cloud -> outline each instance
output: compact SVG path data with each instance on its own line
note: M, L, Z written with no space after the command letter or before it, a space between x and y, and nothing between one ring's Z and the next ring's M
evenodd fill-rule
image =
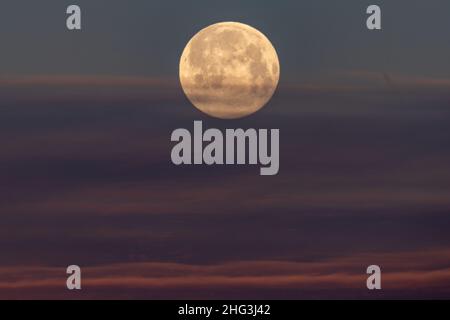
M11 76L0 76L0 87L37 87L41 86L60 87L66 87L70 86L77 87L147 87L155 87L153 86L173 88L172 87L177 84L170 78L141 77L137 76L123 76L91 75L93 76L85 75L24 75L22 76L15 75Z
M421 290L426 297L436 297L450 293L450 251L443 249L435 249L425 252L410 252L363 254L346 257L339 257L316 262L276 261L236 261L212 265L196 265L152 262L82 267L82 281L83 291L75 297L94 298L117 297L125 293L134 298L143 298L163 296L167 298L204 298L213 292L218 292L217 298L228 296L229 292L245 292L252 298L261 299L281 290L287 292L286 298L307 298L312 296L337 297L342 295L367 296L366 282L367 276L365 272L367 267L372 264L379 264L382 269L382 284L383 290L377 297L407 296L416 290ZM67 298L71 295L65 290L65 269L57 267L17 267L0 267L0 297L8 299L15 296L19 298ZM239 298L239 293L234 298Z
M147 261L149 270L159 269L153 261L177 261L191 278L217 284L206 292L229 293L234 290L244 294L244 289L235 285L229 274L207 269L205 263L223 266L226 262L270 260L278 271L269 280L280 292L288 290L291 296L299 296L297 287L288 285L323 281L348 282L349 290L360 290L351 286L353 277L362 277L359 270L333 268L319 279L314 276L322 268L316 265L310 272L295 261L329 260L338 255L360 254L368 251L425 250L438 243L446 247L450 242L448 227L449 152L443 146L448 138L448 92L424 91L398 93L386 87L386 77L379 73L376 86L337 82L288 86L282 85L270 105L250 118L227 122L204 117L190 105L179 88L137 79L31 79L0 85L0 95L12 98L2 101L0 166L8 169L1 172L0 243L2 265L56 265L78 261L88 266L101 265L128 263L121 271L108 273L103 277L88 277L86 281L102 283L102 294L109 295L111 286L121 288L125 282L135 283L132 294L136 294L139 281L166 288L164 295L173 296L173 287L189 296L195 296L196 288L191 282L177 288L175 276L165 273L160 277L150 273L136 279L136 271L126 275L126 270L141 270L135 263ZM267 179L259 176L257 167L246 166L232 167L174 166L170 160L170 133L176 128L189 126L200 117L209 128L241 127L280 128L282 138L280 147L281 167L279 175ZM51 269L52 276L39 276L39 268L28 274L35 281L64 282L64 271ZM259 274L249 271L238 276L253 289L247 292L249 298L258 293ZM417 279L445 278L446 266L439 266L434 269L420 270ZM402 281L412 281L418 271L401 269L404 280L393 271L387 275ZM23 296L26 286L17 282L7 296ZM52 285L47 292L54 296L65 296L65 291L57 293L59 287ZM280 260L294 262L294 272L287 272ZM260 265L252 266L266 276L271 272ZM393 85L399 82L397 75L389 75ZM12 103L13 99L30 99L22 103ZM199 274L189 269L201 266ZM151 290L152 297L157 297L158 290ZM372 262L368 259L356 267ZM416 255L417 260L428 258Z
M408 75L391 72L379 72L364 70L350 70L348 71L344 71L338 74L347 80L362 81L362 80L380 84L384 82L389 87L394 87L406 89L413 88L417 90L424 89L450 89L450 79L448 78L431 77L414 75Z
M180 102L184 98L177 79L165 77L122 76L108 75L15 75L11 76L0 76L0 95L4 106L31 105L44 109L51 103L68 104L77 104L81 107L85 104L102 103L115 104L119 103L123 104L140 102L145 103L167 103Z

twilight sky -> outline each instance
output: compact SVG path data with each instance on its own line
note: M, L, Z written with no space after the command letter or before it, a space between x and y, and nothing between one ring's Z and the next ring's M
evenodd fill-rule
M69 33L65 28L65 8L74 2L5 0L0 11L0 220L0 298L441 298L450 296L450 150L450 25L448 1L378 1L383 11L383 32L369 32L365 27L365 9L372 1L130 1L75 1L83 9L83 31ZM281 67L281 85L270 103L257 114L238 120L219 120L206 117L189 104L178 83L178 61L185 44L199 29L216 22L232 20L247 23L265 33L278 51ZM280 174L272 177L259 176L259 167L175 167L170 160L170 133L180 126L191 130L194 120L203 120L205 127L228 128L280 128ZM65 266L78 263L84 270L83 292L75 293L65 291ZM371 264L379 264L383 271L383 291L375 293L365 290L365 268Z

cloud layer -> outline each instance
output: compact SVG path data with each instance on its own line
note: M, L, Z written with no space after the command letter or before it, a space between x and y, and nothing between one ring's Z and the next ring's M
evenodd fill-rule
M8 78L0 80L1 109L1 143L0 202L0 296L7 298L103 298L206 298L265 298L374 297L365 288L365 268L371 264L381 264L386 290L375 297L443 297L449 294L448 258L449 236L449 152L443 146L450 142L447 81L352 70L335 81L332 76L321 83L282 84L270 104L252 117L231 122L207 118L189 104L176 81L133 77L37 76ZM279 128L281 133L281 169L276 177L260 177L257 167L176 167L170 161L170 133L178 127L191 128L193 120L204 120L205 127ZM65 267L72 264L83 266L85 291L74 295L65 291Z

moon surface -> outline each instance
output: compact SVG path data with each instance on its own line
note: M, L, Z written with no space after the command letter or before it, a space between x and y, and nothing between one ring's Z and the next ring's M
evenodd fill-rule
M179 72L180 81L184 92L193 105L203 112L211 116L224 119L240 118L251 114L262 108L271 98L275 91L278 84L280 73L279 61L276 51L269 40L261 32L245 24L233 22L222 22L207 27L198 32L187 44L180 59Z

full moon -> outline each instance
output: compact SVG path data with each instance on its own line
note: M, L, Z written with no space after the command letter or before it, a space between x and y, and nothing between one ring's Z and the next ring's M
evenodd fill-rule
M254 28L241 23L231 22L222 22L207 27L198 32L187 44L180 59L179 72L180 81L184 92L192 104L201 111L211 116L224 119L231 119L240 118L251 114L262 108L271 98L275 91L279 81L280 69L278 57L276 51L266 36Z

